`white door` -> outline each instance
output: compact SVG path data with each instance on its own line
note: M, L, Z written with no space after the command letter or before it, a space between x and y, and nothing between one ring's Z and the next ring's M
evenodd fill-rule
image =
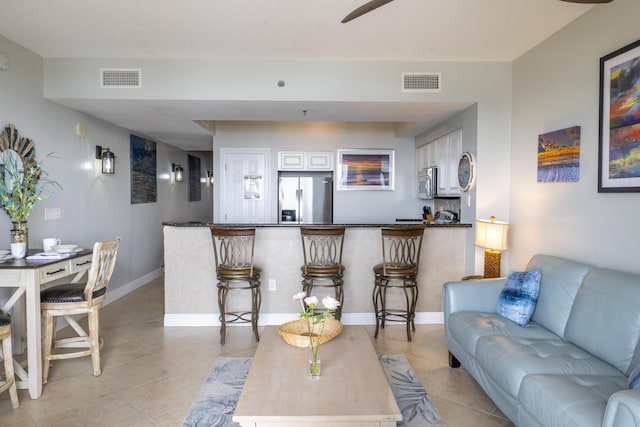
M229 223L269 223L270 196L269 189L269 171L270 149L228 149L220 148L220 169L223 171L221 175L222 180L219 190L221 195L220 200L220 211L221 215L220 222Z

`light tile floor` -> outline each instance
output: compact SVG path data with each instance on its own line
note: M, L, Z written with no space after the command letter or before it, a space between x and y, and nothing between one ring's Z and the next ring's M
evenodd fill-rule
M216 358L222 356L253 356L256 346L249 327L228 328L226 346L219 345L219 332L217 327L163 328L163 279L159 278L100 310L101 332L104 343L102 354L102 376L92 377L91 361L88 357L54 362L40 399L31 401L26 390L19 390L20 409L11 410L8 393L0 394L0 425L4 427L43 426L179 426ZM374 345L379 354L404 354L417 374L442 415L450 427L512 426L464 369L449 369L447 362L447 354L442 325L418 325L412 343L407 342L403 325L391 324L381 331ZM373 336L373 326L368 330Z

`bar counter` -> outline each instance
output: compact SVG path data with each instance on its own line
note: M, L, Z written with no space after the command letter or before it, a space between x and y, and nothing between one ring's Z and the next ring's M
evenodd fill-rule
M219 325L214 253L209 227L213 225L230 226L256 226L255 264L261 268L262 302L259 325L276 325L298 318L298 305L291 297L302 290L300 268L303 262L299 224L220 224L196 222L180 223L164 222L163 226L164 236L165 290L165 326L204 326ZM464 276L464 253L465 237L472 224L439 224L429 223L425 225L418 279L419 296L416 312L416 323L442 323L442 284L448 281L457 280ZM392 224L346 224L343 254L344 276L344 300L342 322L346 324L375 324L372 299L374 279L373 266L382 261L380 228ZM229 295L228 306L241 305L248 297L241 291ZM276 291L269 291L269 280L276 280ZM411 225L403 222L392 226Z

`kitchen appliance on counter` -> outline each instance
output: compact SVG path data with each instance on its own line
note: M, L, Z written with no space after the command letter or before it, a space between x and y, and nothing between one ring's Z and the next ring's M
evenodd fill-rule
M285 224L333 224L333 172L298 172L280 171L278 177L278 222Z
M417 192L417 197L421 199L434 199L437 195L437 167L428 167L419 171L418 175Z
M450 223L455 223L459 222L458 214L454 212L449 210L442 209L435 212L434 222L443 224Z

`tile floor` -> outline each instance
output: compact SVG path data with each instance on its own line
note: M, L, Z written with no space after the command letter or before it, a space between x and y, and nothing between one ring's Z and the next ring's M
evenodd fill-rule
M219 345L218 327L163 328L163 280L159 278L101 310L101 330L104 346L102 353L102 376L92 377L91 363L88 357L54 362L40 399L31 401L26 390L19 390L21 407L15 411L11 409L7 392L0 395L0 425L4 427L22 426L179 426L217 356L253 356L256 346L249 327L229 327L226 346ZM379 354L405 354L444 418L450 427L512 426L464 369L449 369L447 363L447 354L442 325L417 325L417 330L412 343L407 342L403 325L389 325L373 343ZM368 330L373 336L373 326Z

